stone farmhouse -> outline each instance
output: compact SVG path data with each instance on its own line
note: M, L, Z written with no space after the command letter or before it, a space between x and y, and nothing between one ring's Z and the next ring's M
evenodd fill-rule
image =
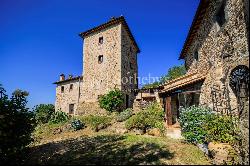
M242 138L240 153L246 158L242 158L243 163L249 163L248 156L249 158L249 24L249 0L201 0L197 10L179 58L184 60L187 73L183 76L167 82L163 85L156 88L142 89L139 90L134 105L139 106L143 108L145 101L160 101L165 113L166 126L171 130L179 127L178 120L180 114L179 107L188 107L194 105L200 105L209 107L214 111L224 114L231 115L235 115L240 118L240 122L239 126L241 130Z
M81 33L78 35L84 40L83 49L83 72L81 76L74 77L70 75L67 79L64 74L60 75L60 80L54 83L56 86L56 99L55 106L56 110L61 110L71 114L86 114L88 110L92 113L99 113L100 109L98 105L98 97L109 92L112 89L116 88L124 92L126 101L124 107L132 107L135 96L134 89L138 89L137 78L138 74L137 55L140 51L140 50L132 34L124 17L123 16L116 18L112 18L107 22L94 28Z
M215 0L213 1L201 0L199 6L185 42L179 58L184 60L187 71L186 75L170 81L162 86L159 94L166 110L167 118L167 123L170 125L174 124L178 115L177 111L180 106L201 105L205 105L216 111L223 113L230 113L228 112L238 113L242 116L246 116L246 110L240 110L248 100L249 66L249 44L248 9L246 6L249 1L239 0Z
M243 163L249 163L248 156L249 158L249 0L201 0L179 58L184 60L187 73L183 76L165 83L160 89L159 95L166 114L166 121L168 126L175 125L178 121L180 107L187 107L193 105L201 105L209 107L215 111L224 114L228 114L237 115L240 119L240 126L242 133L242 138L241 153L247 157L243 159Z

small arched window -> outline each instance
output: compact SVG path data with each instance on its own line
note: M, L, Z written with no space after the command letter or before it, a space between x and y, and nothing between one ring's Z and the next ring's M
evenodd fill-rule
M235 68L234 68L230 74L230 80L229 84L234 93L236 97L237 98L239 115L243 114L241 113L247 108L243 108L245 107L246 100L247 102L249 95L249 69L248 67L243 65L240 65Z
M61 93L64 93L64 86L61 86Z
M226 21L226 17L225 10L226 3L225 0L223 0L223 1L218 9L218 10L215 17L217 23L221 28Z
M194 53L194 58L197 62L199 58L199 53L197 49L196 49Z

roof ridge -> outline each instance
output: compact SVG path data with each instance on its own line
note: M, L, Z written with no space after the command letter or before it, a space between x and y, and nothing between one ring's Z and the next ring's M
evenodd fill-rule
M84 76L74 76L76 77L69 78L61 81L57 81L52 84L57 84L66 82L75 80L80 79L84 78L82 77Z
M129 36L136 48L138 53L140 52L140 50L131 31L130 30L130 29L126 21L124 16L120 16L116 18L114 17L113 17L107 22L95 27L88 30L80 33L79 36L83 38L87 36L92 33L99 31L106 28L110 26L118 23L122 23L125 27L125 29L127 32Z

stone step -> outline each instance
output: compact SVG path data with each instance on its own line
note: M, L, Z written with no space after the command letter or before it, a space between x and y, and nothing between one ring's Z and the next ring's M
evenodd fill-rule
M181 129L179 128L167 128L166 135L167 136L174 139L183 139L183 138L181 134Z

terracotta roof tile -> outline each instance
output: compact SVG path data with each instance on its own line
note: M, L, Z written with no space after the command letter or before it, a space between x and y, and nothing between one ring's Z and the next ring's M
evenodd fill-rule
M193 74L187 74L183 76L176 79L172 80L168 82L164 85L163 84L164 88L160 93L162 93L169 92L175 90L184 86L190 85L200 81L205 80L206 76L207 75L200 75L196 73L191 73Z
M78 77L74 77L66 79L62 81L58 81L53 83L54 84L58 84L67 82L80 79L84 78L81 76L76 76Z

